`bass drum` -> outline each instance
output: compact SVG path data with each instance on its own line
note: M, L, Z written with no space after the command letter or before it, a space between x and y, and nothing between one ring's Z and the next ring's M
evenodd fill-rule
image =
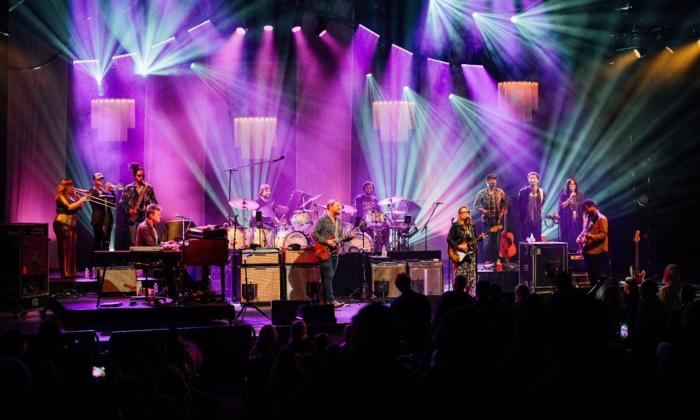
M278 232L275 238L275 247L281 249L289 249L293 245L298 245L300 249L304 249L309 246L309 242L307 236L303 232L283 230Z
M370 235L366 233L359 232L349 241L344 243L344 248L345 252L359 252L363 250L367 253L371 253L373 250L373 241Z

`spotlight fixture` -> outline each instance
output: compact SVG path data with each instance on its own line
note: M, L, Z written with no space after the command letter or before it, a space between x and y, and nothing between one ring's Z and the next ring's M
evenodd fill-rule
M515 24L518 23L519 19L517 15L515 15L510 17L510 21Z
M673 48L672 50L668 45L667 47L666 45L665 50L671 54L674 54Z
M292 28L292 32L294 33L299 32L301 31L301 27L299 26L295 26Z
M642 48L635 48L633 51L635 55L638 59L640 59L644 56L644 52Z
M367 78L371 78L373 76L372 73L367 73L366 76Z
M236 29L236 33L239 35L245 35L246 33L246 29L242 27L239 27Z
M408 86L404 86L403 89L404 91L408 91L409 89L409 87Z
M325 30L322 30L319 34L319 38L320 38L326 35L327 34L327 30L323 29Z
M264 31L269 32L273 31L273 26L271 25L265 25L263 28Z
M472 17L475 18L479 16L479 13L475 11L473 12L472 13Z
M451 93L448 95L448 99L452 100L455 96L455 95Z

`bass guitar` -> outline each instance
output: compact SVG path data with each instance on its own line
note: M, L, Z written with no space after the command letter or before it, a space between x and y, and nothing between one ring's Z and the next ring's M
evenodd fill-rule
M633 241L635 245L635 262L634 266L629 266L630 275L631 279L633 279L635 283L640 284L645 280L645 271L639 271L639 250L640 234L640 230L635 230L633 238Z
M458 265L462 263L468 257L474 254L475 249L469 249L467 240L465 239L458 245L467 245L467 251L465 252L458 249L453 249L452 247L448 247L448 255L453 264ZM498 233L503 229L503 225L496 225L491 227L488 232L485 232L479 235L476 239L478 241L482 240L492 233Z

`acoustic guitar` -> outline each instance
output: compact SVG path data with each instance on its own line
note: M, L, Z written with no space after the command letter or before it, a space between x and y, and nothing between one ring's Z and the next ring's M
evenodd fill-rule
M453 249L452 247L448 247L448 255L453 264L458 265L462 263L466 258L474 254L475 250L474 248L470 249L469 250L468 243L465 238L459 245L467 245L467 250L468 251L464 252L458 249ZM503 229L503 225L495 225L488 230L490 231L479 234L475 241L480 241L487 237L491 233L498 233Z

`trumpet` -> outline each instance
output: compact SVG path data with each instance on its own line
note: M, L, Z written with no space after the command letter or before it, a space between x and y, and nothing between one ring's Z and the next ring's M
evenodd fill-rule
M100 197L91 195L89 190L77 188L74 187L74 191L80 195L88 197L88 201L104 206L111 209L116 209L116 203Z

